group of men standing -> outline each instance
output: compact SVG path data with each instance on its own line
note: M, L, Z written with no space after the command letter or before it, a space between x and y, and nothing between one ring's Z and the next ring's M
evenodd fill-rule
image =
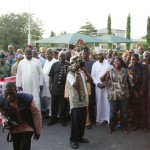
M111 58L107 58L103 49L99 49L97 53L98 60L90 59L90 49L87 47L83 47L82 51L78 52L71 49L64 51L60 51L58 55L58 60L54 58L54 50L41 48L41 56L36 55L36 51L34 51L30 48L25 49L25 56L27 57L19 62L16 74L16 83L17 91L21 93L26 93L34 95L30 99L30 95L28 100L33 99L35 100L35 104L39 111L42 111L41 103L45 100L47 105L48 111L49 120L47 125L50 126L60 121L63 126L67 126L67 114L71 113L71 130L70 143L72 148L77 149L78 147L78 142L86 143L90 142L84 138L84 132L85 126L88 130L92 128L92 121L96 122L97 125L100 125L106 121L109 123L110 117L110 107L108 99L107 85L107 81L103 83L100 79L103 74L114 67L110 62ZM133 67L129 67L136 75L141 77L141 72ZM14 90L11 83L10 85L6 85L6 95L9 88ZM148 68L150 63L149 61L147 64ZM69 100L70 102L70 111L69 111ZM36 138L39 138L37 134L36 133ZM150 57L149 52L147 57ZM65 96L67 92L68 96ZM26 97L28 95L22 95ZM30 100L30 105L32 102Z

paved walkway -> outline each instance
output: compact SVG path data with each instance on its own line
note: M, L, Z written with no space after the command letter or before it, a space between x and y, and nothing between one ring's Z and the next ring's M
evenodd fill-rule
M79 144L79 150L150 150L150 132L146 132L142 130L134 131L133 131L128 134L123 134L121 130L117 130L113 132L114 133L110 135L107 133L107 129L106 125L96 126L98 125L93 125L93 129L86 129L85 132L85 138L86 138L91 141L90 142L89 144ZM46 124L47 120L45 118L43 121L43 129L40 140L38 141L32 141L32 146L31 150L72 150L72 148L70 148L69 138L70 134L70 123L65 127L61 126L60 122L48 128ZM1 130L0 136L0 140L1 150L12 150L11 145L13 143L7 143L6 140L7 131L6 130L3 134L2 132L2 128L0 125L0 132Z

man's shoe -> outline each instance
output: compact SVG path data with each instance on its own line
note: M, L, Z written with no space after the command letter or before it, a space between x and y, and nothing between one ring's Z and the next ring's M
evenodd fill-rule
M124 134L128 134L129 132L127 128L124 128L122 129Z
M110 126L108 129L108 133L111 134L112 134L113 130Z
M78 149L78 143L76 142L71 142L70 144L73 149Z
M140 128L145 132L149 132L149 128L146 127L142 127L144 128Z
M47 126L52 126L52 125L57 123L58 121L58 117L57 119L53 119L51 118L47 124Z
M84 138L80 138L82 139L77 139L78 142L83 143L89 143L89 140L88 140Z
M87 129L91 129L93 127L90 125L86 125L86 127Z
M43 117L46 119L50 119L52 117L48 115L47 115Z
M135 131L139 129L139 127L136 127L134 126L130 128L129 127L130 131Z

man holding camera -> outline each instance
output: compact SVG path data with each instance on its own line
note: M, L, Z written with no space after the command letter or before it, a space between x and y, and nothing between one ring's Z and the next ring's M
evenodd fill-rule
M87 85L87 81L92 82L92 78L88 72L83 66L83 62L79 60L79 58L78 56L74 56L70 59L71 67L69 68L69 72L67 76L67 81L69 85L69 97L71 113L71 130L70 143L72 148L77 149L78 147L78 142L86 143L90 142L88 140L83 138L84 134L85 125L86 121L87 108L88 104L88 94Z
M34 139L37 140L38 140L40 136L42 123L41 114L36 105L31 94L23 93L17 93L15 83L11 82L8 82L4 84L4 93L0 95L0 111L2 115L1 117L4 128L9 129L10 131L8 135L7 140L9 142L13 141L13 146L14 150L30 150L31 144L31 138L34 133ZM11 138L10 136L11 134Z

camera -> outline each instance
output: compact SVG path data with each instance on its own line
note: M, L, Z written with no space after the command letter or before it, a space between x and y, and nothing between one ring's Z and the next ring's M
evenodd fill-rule
M17 125L16 121L10 120L10 119L5 123L9 126L13 126L12 127Z
M73 56L70 61L71 65L72 66L68 67L69 71L75 71L75 69L77 69L85 67L85 62L77 56Z
M18 125L16 121L9 119L5 119L4 123L3 124L4 128L11 129L9 128L13 128L13 127Z
M80 68L86 67L85 66L85 62L81 59L80 58L79 63Z

